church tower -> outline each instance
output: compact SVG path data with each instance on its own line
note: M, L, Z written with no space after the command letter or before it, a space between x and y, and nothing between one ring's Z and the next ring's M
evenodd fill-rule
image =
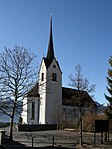
M50 22L50 30L49 41L48 45L47 56L45 57L43 57L40 67L39 74L39 90L40 100L39 117L39 123L42 124L57 124L58 122L58 115L60 111L61 113L62 107L62 73L58 62L55 57L54 52L53 40L52 27L52 17L51 15Z

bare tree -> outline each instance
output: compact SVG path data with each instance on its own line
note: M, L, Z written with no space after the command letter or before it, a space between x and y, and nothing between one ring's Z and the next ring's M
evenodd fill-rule
M73 74L69 75L70 82L72 83L68 84L73 87L73 88L77 90L77 94L76 96L78 101L79 113L80 129L80 144L82 147L82 107L84 107L84 102L86 101L83 101L84 96L84 92L90 93L94 91L95 87L95 85L91 84L93 85L90 85L89 80L85 77L82 75L82 69L81 65L77 64L79 65L76 65L75 69L76 71L75 76L71 75Z
M57 129L58 131L61 126L62 128L62 119L63 115L62 117L63 113L63 110L61 104L57 101L55 101L55 107L54 111L51 116L52 116L53 120L56 122L57 126Z
M20 109L20 106L18 105L18 101L22 100L34 84L37 78L36 79L37 73L37 65L34 63L37 62L33 60L35 60L35 55L28 49L26 49L22 47L16 46L15 48L11 50L12 49L5 48L3 52L0 53L0 96L2 101L2 105L0 107L0 111L10 117L10 122L9 139L12 140L13 140L13 126L15 113ZM11 103L9 108L9 102Z

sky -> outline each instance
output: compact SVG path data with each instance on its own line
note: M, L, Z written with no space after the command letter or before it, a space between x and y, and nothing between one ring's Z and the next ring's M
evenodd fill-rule
M0 0L0 51L2 51L5 47L12 48L16 45L21 46L28 48L37 55L38 62L40 63L43 56L46 56L48 44L49 37L50 17L52 11L53 25L53 36L55 56L58 60L63 74L63 78L62 82L63 86L68 87L70 82L68 76L68 75L73 74L75 77L75 66L79 63L82 67L82 73L84 77L89 78L90 84L96 84L95 92L92 94L95 96L94 99L95 100L102 104L108 103L105 98L104 93L108 94L106 90L107 83L106 79L108 68L110 68L108 61L112 53L112 0Z

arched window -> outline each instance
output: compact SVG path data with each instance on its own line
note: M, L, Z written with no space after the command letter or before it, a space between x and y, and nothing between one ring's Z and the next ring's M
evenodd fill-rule
M35 117L35 102L32 102L31 109L31 119L34 119Z
M57 74L56 73L52 73L52 81L57 81Z
M41 76L41 81L44 81L44 73L42 73Z

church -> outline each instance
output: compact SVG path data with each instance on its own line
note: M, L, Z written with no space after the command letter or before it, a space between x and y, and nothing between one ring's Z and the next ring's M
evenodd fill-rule
M41 62L40 67L38 74L39 75L38 79L38 83L36 83L34 87L29 91L26 97L24 97L23 104L23 110L21 115L23 120L22 124L55 124L59 123L60 120L63 121L67 120L72 121L77 114L78 108L77 102L73 101L77 100L76 94L77 90L70 88L62 87L62 73L61 68L58 61L55 56L53 42L52 23L52 16L50 19L50 30L48 48L46 57L43 57ZM85 97L81 100L84 100L86 106L85 107L85 112L89 108L91 104L94 104L94 102L91 98L87 92L83 92L84 96Z

